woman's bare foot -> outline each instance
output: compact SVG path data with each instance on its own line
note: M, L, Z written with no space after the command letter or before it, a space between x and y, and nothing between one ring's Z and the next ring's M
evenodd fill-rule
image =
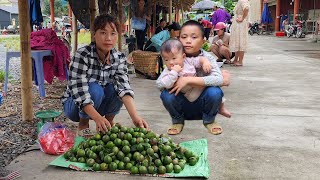
M228 118L231 118L231 112L227 110L224 106L221 106L219 110L219 114L220 114Z

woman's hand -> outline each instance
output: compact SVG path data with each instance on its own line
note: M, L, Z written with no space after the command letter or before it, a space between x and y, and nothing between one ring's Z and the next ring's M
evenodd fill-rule
M148 130L149 130L149 127L146 121L142 118L138 116L133 118L132 117L133 124L137 127L144 128Z
M94 120L96 124L96 131L99 132L107 132L110 128L111 130L111 124L109 122L105 117L101 116L99 118L95 119Z
M175 84L174 83L174 87L172 89L169 93L174 93L174 91L176 96L177 96L181 90L182 89L186 86L188 85L188 79L189 81L188 77L179 77Z
M243 22L243 18L241 17L239 17L235 20L239 23Z

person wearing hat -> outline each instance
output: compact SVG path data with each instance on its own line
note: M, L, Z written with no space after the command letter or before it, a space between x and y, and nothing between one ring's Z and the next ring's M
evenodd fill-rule
M220 62L218 61L222 62L224 58L225 60L226 58L225 64L229 64L231 63L231 59L234 57L235 53L232 53L229 48L230 33L227 33L226 30L226 24L222 22L218 22L220 23L217 23L213 30L216 31L217 35L213 37L212 44L212 45L210 48L211 51L216 55L218 59L217 61Z
M167 40L171 38L178 38L180 33L181 26L176 22L173 22L171 25L167 26L167 29L162 31L157 34L156 34L150 38L150 42L152 43L147 43L145 50L146 51L148 51L159 52L160 50L161 45Z

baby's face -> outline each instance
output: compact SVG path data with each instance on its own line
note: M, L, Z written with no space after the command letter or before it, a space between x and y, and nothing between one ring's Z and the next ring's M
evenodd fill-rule
M173 49L172 52L162 52L162 57L165 64L168 69L171 70L171 68L175 65L180 65L182 68L183 66L184 59L186 55L184 53L177 51L179 50Z
M182 43L184 47L184 49L187 55L193 55L196 53L198 53L202 46L204 42L204 39L202 34L200 28L194 25L190 25L186 26L181 29L180 38L179 38Z

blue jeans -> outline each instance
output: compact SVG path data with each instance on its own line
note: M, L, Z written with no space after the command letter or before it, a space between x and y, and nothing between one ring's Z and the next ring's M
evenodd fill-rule
M121 100L118 98L117 93L114 88L112 84L109 84L104 87L103 87L96 83L89 83L89 91L91 98L94 103L93 105L94 107L100 115L104 116L105 115L114 115L118 114L123 104ZM69 97L64 103L63 105L64 111L65 116L72 120L72 121L79 122L80 118L83 119L90 119L90 117L76 105L72 97Z
M172 119L172 124L184 124L184 120L198 120L202 119L204 125L214 122L217 113L222 100L223 94L222 90L218 87L206 87L200 96L197 100L193 102L189 102L186 98L183 93L179 93L176 97L175 94L170 94L168 90L163 90L160 96L164 106L169 113Z

